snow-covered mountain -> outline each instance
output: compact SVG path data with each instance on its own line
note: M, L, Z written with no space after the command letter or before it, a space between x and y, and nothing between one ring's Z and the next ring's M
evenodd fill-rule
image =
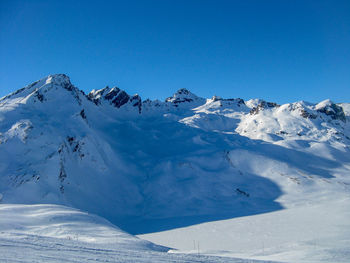
M74 86L66 75L59 74L49 76L0 99L0 197L2 203L40 204L45 203L65 205L97 214L132 234L143 234L189 226L201 223L273 212L324 200L350 199L350 103L336 104L329 100L314 104L303 101L281 105L258 99L246 101L239 99L225 99L215 96L210 99L201 98L183 88L164 101L143 100L137 95L130 95L116 87L99 89L86 94Z

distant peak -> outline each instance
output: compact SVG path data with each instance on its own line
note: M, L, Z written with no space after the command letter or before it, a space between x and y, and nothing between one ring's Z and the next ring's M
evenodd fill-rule
M316 108L316 110L331 106L333 104L335 104L329 99L325 99L327 100L322 101L317 104L315 108Z
M270 109L280 107L280 105L276 103L272 102L268 102L263 100L261 100L257 106L252 108L250 111L251 116L252 115L255 115L259 113L261 111L266 109Z
M64 74L53 74L48 76L34 82L0 99L2 100L10 98L22 97L24 98L30 95L32 95L42 102L46 100L44 94L51 90L57 89L59 87L67 90L74 93L74 96L78 98L78 94L79 90L72 85L68 76Z
M53 74L46 77L46 82L48 83L52 83L52 82L56 83L69 82L70 84L70 78L65 74Z
M54 85L55 86L59 86L67 90L71 91L75 88L74 87L71 83L70 79L67 75L63 74L52 74L25 87L25 89L29 90L36 89L41 89L46 86Z
M87 95L88 99L92 101L97 105L99 105L105 101L117 108L119 108L129 102L131 102L133 106L138 107L140 113L141 109L141 99L137 94L133 96L131 96L124 91L120 89L117 87L109 88L107 85L105 88L98 90L93 90Z
M192 93L188 90L184 88L180 89L174 94L181 94L188 95Z
M337 105L330 100L328 99L318 103L315 107L315 108L318 112L323 113L330 117L334 120L340 120L344 122L346 122L346 117L344 111L342 107Z
M223 99L219 96L214 95L211 99L212 102L213 100L213 102L222 100Z
M199 100L201 100L202 99L188 90L184 88L180 89L171 97L169 97L164 101L176 104L177 104L185 102L191 102Z

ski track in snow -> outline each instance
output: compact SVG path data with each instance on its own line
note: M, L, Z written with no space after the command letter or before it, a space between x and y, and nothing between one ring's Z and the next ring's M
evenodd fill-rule
M167 253L168 248L157 246L127 234L103 219L77 210L62 206L52 205L12 205L0 204L0 262L215 262L252 263L257 261L238 259L233 259L203 255L196 255Z
M171 253L133 250L122 250L109 245L93 245L80 242L68 241L60 239L40 237L36 236L27 236L21 237L8 235L10 236L0 238L0 248L1 262L180 262L217 262L248 263L261 262L263 261L248 260L208 256L204 255L174 254Z

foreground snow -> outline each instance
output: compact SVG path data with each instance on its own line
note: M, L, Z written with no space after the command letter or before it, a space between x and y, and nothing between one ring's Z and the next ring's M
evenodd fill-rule
M52 205L24 205L0 204L0 248L1 262L220 262L228 262L247 263L256 261L197 255L191 255L166 253L169 249L165 247L158 246L130 235L113 226L106 220L77 210L62 206Z
M195 243L196 250L200 245L200 253L210 255L216 255L278 261L287 262L350 262L350 197L338 196L329 201L322 198L317 202L312 203L308 202L286 209L269 213L200 224L194 226L138 236L155 243L176 248L182 253L196 253L193 249Z

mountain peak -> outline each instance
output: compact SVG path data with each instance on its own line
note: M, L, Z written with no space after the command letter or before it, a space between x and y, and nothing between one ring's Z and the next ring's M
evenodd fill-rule
M191 92L185 88L183 88L179 89L176 93L177 94L182 94L187 95L191 94Z
M328 99L318 103L315 107L315 108L318 112L323 113L330 117L331 119L336 120L340 120L344 122L346 122L346 117L342 107L339 106L334 103L329 99Z
M53 74L34 82L31 84L25 87L24 89L33 91L33 90L37 89L37 90L47 85L51 85L58 86L62 87L70 91L73 89L73 85L71 83L70 79L67 75L63 74Z
M188 90L184 88L180 89L170 97L168 97L165 101L165 102L169 102L174 104L177 105L181 103L188 102L186 103L193 102L204 101L204 99L199 97Z
M46 77L46 82L47 84L50 83L60 84L65 83L71 84L70 79L67 75L63 74L53 74Z
M107 102L107 104L113 105L114 107L119 108L130 103L132 107L137 107L139 113L141 113L141 104L142 104L140 96L136 94L133 96L131 96L124 91L120 89L117 87L109 88L107 85L105 88L98 90L92 90L87 96L88 99L92 101L97 105L100 105Z
M19 99L23 102L30 100L44 102L48 94L48 91L52 90L56 90L62 88L73 93L74 97L76 97L79 101L79 90L72 85L68 76L64 74L53 74L46 77L36 81L31 84L24 87L0 99L2 100L11 99ZM52 95L52 97L57 97L57 93L56 95Z

